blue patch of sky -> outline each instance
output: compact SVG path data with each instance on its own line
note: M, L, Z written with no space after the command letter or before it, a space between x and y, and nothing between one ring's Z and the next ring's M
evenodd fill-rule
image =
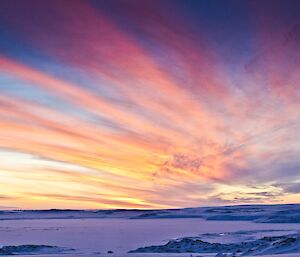
M18 79L8 74L0 73L0 92L4 95L10 96L29 101L33 102L57 111L80 119L89 122L104 126L109 130L114 129L114 125L106 119L95 115L63 99L58 97L52 93L34 86L30 82L26 82Z
M30 66L55 77L72 83L79 87L89 90L96 95L100 95L109 99L121 99L121 95L109 82L98 76L88 71L66 64L62 63L54 58L54 56L48 54L40 51L16 35L9 32L9 30L0 28L0 54L4 54L5 56Z
M15 35L10 33L6 30L0 29L0 54L46 73L47 74L54 77L74 84L78 87L84 88L93 94L103 97L110 101L121 102L123 96L108 82L96 75L83 70L66 64L62 64L45 53L32 48L31 46ZM96 124L105 126L109 130L113 130L118 129L118 126L104 117L97 116L61 98L50 91L44 90L35 86L31 83L20 79L11 75L2 72L0 75L0 92L7 94L9 94L35 102L65 113Z

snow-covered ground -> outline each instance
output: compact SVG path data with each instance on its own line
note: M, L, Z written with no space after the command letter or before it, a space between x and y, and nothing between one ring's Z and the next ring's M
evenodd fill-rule
M17 219L70 219L93 218L97 219L102 218L117 218L140 219L146 219L195 218L199 218L209 220L228 220L253 221L259 223L300 223L300 204L291 204L289 205L250 205L232 206L210 207L189 208L181 209L151 210L93 210L86 211L82 210L54 210L56 209L37 211L0 211L0 220Z
M33 249L30 253L40 257L44 256L59 257L57 256L104 257L177 257L204 256L214 257L217 253L128 253L128 251L143 247L155 245L165 245L171 240L183 240L187 238L191 240L200 240L211 243L230 244L249 243L264 237L272 237L286 235L296 235L300 230L300 223L289 223L283 220L284 215L288 216L288 220L299 215L299 204L294 206L252 207L216 207L179 210L151 211L105 211L99 212L93 211L41 211L8 213L4 212L0 214L0 246L16 246L23 245L18 252L14 252L20 256L26 257L24 250ZM256 221L244 221L240 218L236 220L234 218L239 212L241 216L259 216ZM297 248L292 248L290 254L276 255L278 257L300 257L300 252L292 252ZM260 223L275 218L277 213L283 223ZM31 247L32 245L57 246L52 248ZM194 215L199 215L203 218L186 218ZM221 217L227 220L217 220ZM269 257L274 255L263 255ZM168 216L171 212L173 216Z
M130 252L134 253L164 253L182 253L186 252L201 253L219 253L220 257L225 253L237 256L253 256L267 254L272 254L293 253L297 252L300 253L300 234L296 233L298 234L293 234L277 236L266 236L255 239L250 240L231 243L217 242L212 243L193 237L194 238L188 237L174 240L170 240L168 243L161 245L142 247Z

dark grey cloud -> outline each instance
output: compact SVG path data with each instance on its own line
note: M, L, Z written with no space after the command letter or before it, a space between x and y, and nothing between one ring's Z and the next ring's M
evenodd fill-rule
M243 184L248 182L253 185L263 185L285 183L289 183L290 181L294 181L300 178L300 153L293 152L287 153L283 152L281 153L275 153L264 160L265 159L260 159L247 163L247 165L243 166L238 165L233 162L227 163L226 169L231 171L234 177L234 182Z
M280 197L284 195L285 195L285 191L280 188L273 186L269 187L265 186L261 186L253 187L249 186L249 191L252 187L252 189L261 189L261 191L254 192L240 191L236 191L228 193L221 193L213 195L208 199L211 201L217 201L231 203L260 203L269 202L271 198L273 203L274 202L281 201Z
M281 188L287 193L293 193L297 194L299 193L300 195L300 182L293 182L289 183L281 183L274 185Z
M162 166L162 168L165 167L169 167L182 169L192 171L197 171L201 168L202 164L202 158L195 157L191 157L191 156L179 153L175 153L170 160L166 161Z

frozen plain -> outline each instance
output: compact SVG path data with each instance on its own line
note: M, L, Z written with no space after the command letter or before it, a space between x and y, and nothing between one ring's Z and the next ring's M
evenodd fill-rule
M0 216L0 246L33 245L45 245L56 246L74 250L49 254L29 251L30 255L18 254L18 256L48 256L56 257L61 256L114 257L167 257L214 256L218 253L127 253L141 247L166 244L169 240L188 237L188 238L197 237L204 241L226 243L247 241L266 236L275 236L300 233L300 224L297 219L299 212L299 205L282 206L276 206L226 207L218 207L177 210L151 211L124 211L120 210L112 211L63 211L53 210L49 211L15 212L2 212ZM291 253L287 254L265 255L262 256L293 257L300 257L300 252ZM276 218L277 222L273 224L265 221ZM285 222L285 217L288 222L292 219L295 223ZM238 212L241 220L236 220Z

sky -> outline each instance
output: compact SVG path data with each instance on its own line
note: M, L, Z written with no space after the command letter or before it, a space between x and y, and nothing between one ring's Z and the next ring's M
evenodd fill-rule
M0 0L0 209L33 209L66 208L89 209L137 208L144 209L262 203L300 203L300 1L296 0L116 0L25 0Z

